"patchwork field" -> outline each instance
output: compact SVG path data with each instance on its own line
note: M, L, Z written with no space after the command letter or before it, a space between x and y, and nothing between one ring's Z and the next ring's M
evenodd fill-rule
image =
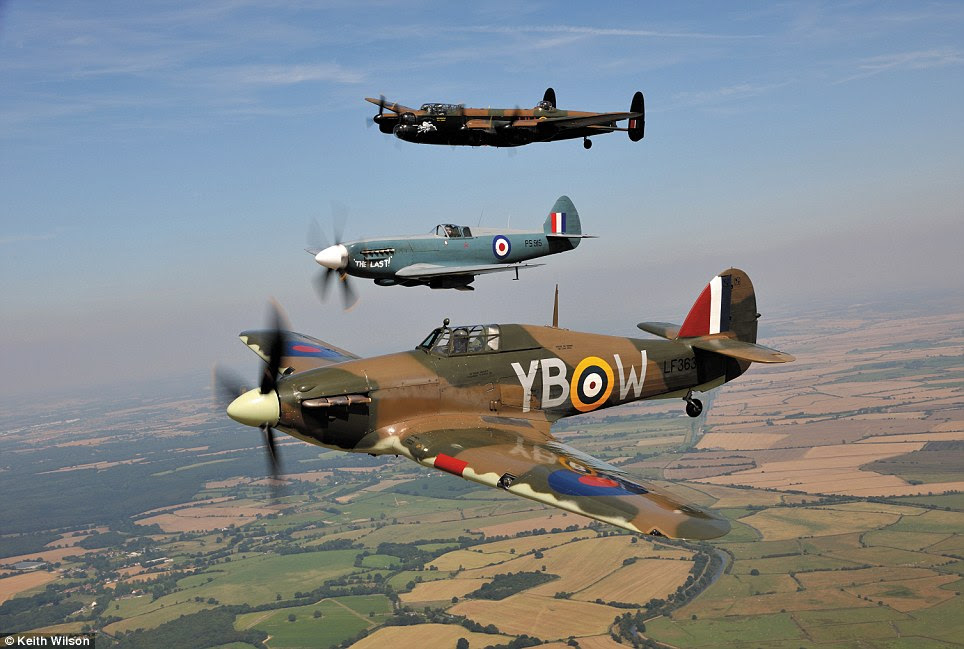
M695 420L684 416L678 401L638 404L561 421L554 429L560 439L731 519L733 532L707 545L674 546L664 539L637 537L398 460L341 455L290 441L283 445L287 483L274 504L261 457L201 403L123 408L75 417L82 434L60 422L37 431L40 445L72 444L60 466L89 468L45 474L43 480L79 480L83 471L167 478L171 490L196 473L196 489L179 491L168 500L147 500L119 519L159 524L161 531L120 523L97 531L121 534L118 546L88 550L77 545L94 525L56 526L77 534L48 533L20 558L63 562L55 571L0 578L0 600L48 591L64 595L63 609L72 613L99 602L93 625L105 624L107 633L195 623L198 611L228 612L235 629L263 631L270 649L302 647L452 647L463 636L474 649L509 642L521 634L535 635L561 649L572 636L583 649L617 649L624 615L645 623L644 637L678 647L797 649L959 647L964 631L964 463L959 446L964 439L964 318L961 314L904 318L855 312L768 323L779 335L761 336L761 342L796 354L799 361L784 367L757 367L720 391L703 396L707 414ZM721 551L726 567L706 572L706 589L675 600L695 564ZM475 591L521 572L525 579L488 601ZM80 629L89 620L87 614L42 621L43 627ZM142 559L168 557L160 572L139 565ZM222 460L249 455L251 472ZM111 456L118 439L126 440L127 456ZM8 544L19 553L29 537ZM0 444L28 435L19 429ZM50 608L36 605L31 616ZM230 608L243 603L258 610Z
M426 649L433 646L442 647L455 647L460 637L468 640L470 649L478 649L495 644L508 642L511 638L507 636L469 632L463 627L455 625L435 624L424 624L410 627L389 627L380 629L368 637L353 644L353 649L382 649L388 647L395 649Z
M40 570L25 573L3 578L0 578L0 604L11 598L16 594L36 588L59 578L58 573L50 573L46 571Z
M524 594L515 596L499 601L464 601L448 609L453 613L465 616L484 625L495 624L502 632L514 635L526 634L549 640L566 638L570 636L595 635L605 633L613 620L621 611L612 607L591 603Z

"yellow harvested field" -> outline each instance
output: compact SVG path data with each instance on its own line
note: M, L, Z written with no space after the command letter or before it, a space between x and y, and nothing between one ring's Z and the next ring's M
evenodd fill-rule
M542 517L535 517L496 525L484 526L471 531L482 533L485 537L500 536L512 536L524 531L528 531L540 529L551 530L556 528L563 529L575 525L582 527L587 527L593 521L585 517L562 511L554 511Z
M595 538L596 533L591 530L579 530L575 531L516 538L474 546L473 549L484 553L499 552L509 552L514 549L517 556L538 549L545 549L561 545L570 542L576 538Z
M75 546L78 542L89 537L89 534L74 533L70 533L61 536L59 539L47 543L44 547L50 548L54 548L58 546L69 547Z
M551 597L559 591L578 592L607 577L623 567L623 561L631 557L644 558L664 558L678 561L680 557L691 557L692 553L676 549L654 550L650 543L631 543L631 536L618 536L591 539L575 542L545 550L540 560L529 554L498 565L491 565L464 572L461 576L476 578L489 577L510 572L541 571L544 565L547 573L559 575L560 578L526 591L527 594ZM688 562L679 561L680 565L691 566Z
M486 579L448 579L418 583L411 592L399 594L399 598L403 603L422 602L433 602L451 600L452 596L462 598L467 593L475 591L490 580Z
M95 438L90 438L78 440L74 440L52 445L56 447L93 446L98 445L105 442L114 441L114 438L108 437L93 437Z
M438 557L427 565L432 566L441 571L454 571L462 569L468 570L505 562L515 558L515 555L505 552L491 552L485 553L472 550L456 550Z
M812 508L793 508L765 510L741 519L742 522L758 530L766 541L792 539L804 536L826 536L850 533L879 528L899 521L900 515L880 512L849 512L845 515L838 511Z
M460 637L468 640L470 649L481 649L492 644L504 644L512 639L507 636L470 632L460 625L421 624L413 626L393 626L382 628L352 645L352 649L383 649L387 647L394 649L430 649L434 647L454 647Z
M765 461L755 468L724 475L702 478L697 482L725 485L739 484L764 489L789 489L811 493L837 494L863 496L885 496L914 495L932 492L936 493L964 488L964 481L911 485L899 477L859 469L865 464L919 450L926 442L884 442L817 446L806 451L804 456L798 459Z
M251 481L251 479L246 477L237 477L218 481L210 481L205 484L205 488L211 489L228 488L236 486L240 484L246 483Z
M42 570L38 570L0 579L0 604L10 599L17 594L45 584L58 579L59 573L52 573Z
M919 450L923 447L923 442L889 442L887 443L868 443L824 446L820 446L809 449L804 455L804 459L822 459L822 466L850 466L849 460L854 457L859 457L862 464L898 454L908 453Z
M767 449L779 445L787 439L790 435L775 433L728 433L710 432L703 436L695 448L704 449L740 450Z
M95 469L99 471L105 469L115 466L138 463L143 461L147 458L141 457L136 457L131 459L108 462L104 461L100 462L64 467L49 471L39 472L38 475L65 472L88 469Z
M704 483L698 485L698 490L710 496L715 500L710 502L711 506L717 508L753 506L770 506L784 502L784 494L735 488Z
M140 513L140 516L157 513L167 513L177 509L202 506L202 505L218 503L235 500L234 496L222 496L211 498L198 500L169 505L145 511ZM245 501L250 503L252 501Z
M931 441L960 441L964 440L964 431L936 431L932 432L914 433L898 435L874 436L860 440L856 443L881 443L904 442L920 442L925 443Z
M255 521L259 513L263 516L273 513L275 509L250 505L228 507L220 506L205 506L187 507L168 513L154 516L136 521L137 524L144 525L158 524L164 532L210 531L228 527L232 524L239 526Z
M91 550L75 546L71 547L49 549L45 549L41 551L28 554L2 558L2 563L9 564L37 559L51 563L61 561L68 556L79 556L93 551Z
M598 604L535 596L527 592L498 601L464 601L449 609L451 613L465 616L483 625L494 624L503 632L515 635L526 634L548 640L564 639L570 636L595 635L605 633L615 617L621 614L622 610Z
M578 638L578 642L580 649L625 649L626 645L613 641L609 635L600 635L596 636L582 637Z
M884 412L859 414L851 416L851 420L890 420L894 419L909 420L922 420L926 418L927 413L920 411L908 411L904 412Z
M642 559L622 568L573 595L573 599L588 601L602 600L632 603L643 603L655 598L665 598L683 584L693 564L689 561L650 559Z
M959 420L957 421L953 421L943 422L934 426L932 430L936 432L941 432L946 431L951 432L964 432L964 422Z

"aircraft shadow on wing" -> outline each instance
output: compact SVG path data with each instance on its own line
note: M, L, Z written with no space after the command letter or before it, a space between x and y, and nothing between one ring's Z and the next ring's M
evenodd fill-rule
M754 289L745 272L732 267L711 279L681 324L642 322L638 327L665 340L646 340L560 330L555 314L552 326L505 324L451 326L447 319L412 350L365 359L309 336L286 331L280 315L269 330L243 332L240 339L267 362L258 388L243 393L238 382L219 376L218 387L230 418L262 430L273 473L279 473L274 441L274 429L315 445L351 452L400 455L426 466L639 533L689 539L711 539L729 532L728 519L651 487L617 468L557 441L550 432L551 424L559 419L643 399L682 398L689 416L698 416L703 408L693 391L706 391L738 377L754 362L777 363L792 361L793 356L756 344L758 314Z
M586 149L592 148L591 136L618 131L626 132L634 143L644 138L645 122L645 107L643 94L637 91L631 101L629 112L608 112L604 113L562 110L557 108L555 91L548 87L542 100L534 108L468 108L461 104L439 103L424 103L419 110L388 101L383 97L365 99L380 108L373 119L382 133L391 134L402 140L414 143L471 146L515 147L537 142L545 142L581 138ZM618 126L618 122L628 120L626 128Z

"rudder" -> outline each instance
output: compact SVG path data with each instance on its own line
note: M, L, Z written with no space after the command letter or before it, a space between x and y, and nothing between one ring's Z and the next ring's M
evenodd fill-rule
M644 97L642 92L637 91L632 99L631 103L630 112L635 113L642 113L639 117L630 118L628 125L628 135L631 141L636 142L644 138L645 126L645 108Z
M740 269L730 268L720 273L707 284L693 305L679 330L678 338L686 338L725 333L732 333L736 340L749 343L756 343L758 316L754 288L747 274Z
M566 196L560 196L554 204L549 214L544 223L544 232L548 235L582 235L581 224L577 210L571 200ZM576 238L574 244L579 241Z

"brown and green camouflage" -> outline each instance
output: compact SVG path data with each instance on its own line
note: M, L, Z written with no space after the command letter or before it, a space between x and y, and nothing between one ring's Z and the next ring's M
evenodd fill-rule
M728 532L727 519L644 485L621 470L559 442L551 435L550 424L562 418L645 399L678 398L685 401L688 414L698 415L703 407L692 392L709 390L741 375L752 362L788 362L793 357L756 344L756 300L751 282L743 271L730 269L715 277L702 293L682 325L640 322L640 328L670 339L651 340L572 332L555 326L504 324L453 326L446 321L413 350L363 359L302 334L286 333L280 364L283 370L275 389L264 395L256 389L241 396L227 409L230 416L247 425L273 427L310 443L351 452L403 455L423 465L637 532L694 539L714 538ZM267 360L272 354L266 348L273 332L253 331L241 333L242 341Z

